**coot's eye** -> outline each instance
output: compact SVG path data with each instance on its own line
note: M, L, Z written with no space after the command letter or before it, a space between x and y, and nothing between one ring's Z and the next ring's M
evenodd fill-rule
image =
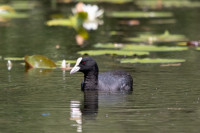
M81 64L85 64L86 62L87 61L82 61Z

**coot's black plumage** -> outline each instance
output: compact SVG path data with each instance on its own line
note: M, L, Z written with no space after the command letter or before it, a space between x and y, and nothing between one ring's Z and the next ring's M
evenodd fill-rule
M96 89L106 91L132 91L133 80L130 74L124 71L112 71L101 73L99 75L99 71L98 66L95 60L90 57L80 57L79 59L78 57L76 64L72 69L70 72L70 74L72 74L79 71L80 72L84 73L84 81L83 81L81 86L82 90L87 90Z

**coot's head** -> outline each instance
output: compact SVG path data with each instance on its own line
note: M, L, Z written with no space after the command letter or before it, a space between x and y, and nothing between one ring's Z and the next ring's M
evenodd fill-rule
M70 72L70 74L72 74L78 72L84 72L82 73L87 74L89 72L98 72L98 67L96 61L90 57L79 57L77 60L75 65Z

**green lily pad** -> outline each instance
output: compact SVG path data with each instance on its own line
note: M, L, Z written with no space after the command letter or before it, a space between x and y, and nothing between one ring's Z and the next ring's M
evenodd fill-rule
M144 45L128 44L122 45L124 44L115 44L111 43L105 44L97 43L99 44L95 44L94 47L99 48L115 48L127 51L132 51L137 52L135 51L146 52L144 51L149 52L157 52L172 51L183 51L188 49L188 47L175 46L171 47L167 46L160 46L148 45Z
M150 34L148 33L144 34L140 34L139 37L134 37L126 38L126 40L136 42L143 42L150 43L150 44L154 42L167 42L182 41L187 41L188 39L183 35L175 34L171 34L167 31L165 31L164 34Z
M117 12L112 12L107 15L109 16L119 18L154 18L169 17L173 17L173 13L169 12L148 12L132 11L133 12L129 11L121 11Z
M127 59L122 59L121 58L120 63L127 63L142 64L158 64L173 63L181 63L186 61L183 59L163 59L159 58L153 59L149 58L139 59L140 58L129 59L125 58Z
M74 21L75 21L73 17L68 18L70 19L55 19L47 21L46 24L49 26L71 26L71 27L76 24L75 23Z
M24 59L24 57L5 57L4 60L19 61L23 61Z
M80 29L81 28L83 23L87 18L88 16L86 12L78 12L80 13L75 14L77 15L71 16L67 19L55 19L47 21L46 24L49 26L67 26L72 27L76 29Z
M176 46L172 47L164 46L160 46L146 45L126 45L123 49L123 50L127 50L140 51L156 52L173 51L181 51L188 50L188 47L180 47Z
M96 48L121 48L125 46L123 44L113 43L106 43L104 44L102 43L98 43L93 46Z
M200 50L200 47L195 48L198 50Z
M40 55L35 55L31 56L25 56L25 59L26 67L31 68L44 68L49 69L56 68L56 64L51 60L44 56Z
M142 8L148 8L157 9L159 6L160 4L160 6L168 8L173 7L200 7L200 2L198 1L183 0L179 1L181 0L162 0L159 5L158 0L137 0L135 1L136 5L137 5Z
M0 14L0 17L5 18L27 18L28 16L28 14L22 13L8 13L4 14Z
M29 1L23 1L19 0L21 1L11 1L11 6L16 10L28 10L33 9L36 4L37 6L37 3L32 1L31 2Z
M149 52L136 52L124 50L87 50L85 51L79 51L78 54L85 55L85 54L90 55L94 55L92 56L97 55L104 55L108 54L113 55L127 55L125 56L139 55L139 56L142 55L149 55Z
M121 4L129 2L134 2L131 0L78 0L76 1L85 2L91 2L89 3L94 2L95 3L100 2L113 3L117 4Z

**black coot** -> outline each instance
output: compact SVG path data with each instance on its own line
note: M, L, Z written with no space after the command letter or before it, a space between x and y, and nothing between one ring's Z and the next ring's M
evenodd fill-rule
M76 63L75 65L70 72L70 74L72 74L76 72L80 72L84 73L84 80L81 85L82 90L87 90L96 89L104 91L132 91L133 85L133 80L130 74L124 71L119 70L115 71L111 71L102 73L99 74L99 71L98 66L95 60L90 57L82 57L78 58Z

